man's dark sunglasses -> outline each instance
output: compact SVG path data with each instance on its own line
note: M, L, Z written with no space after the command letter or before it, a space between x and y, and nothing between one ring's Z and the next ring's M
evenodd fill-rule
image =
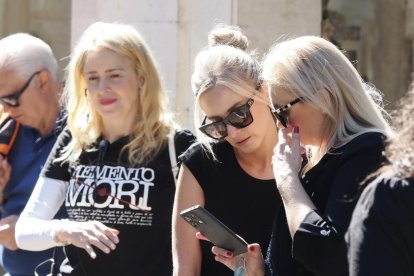
M24 85L19 91L12 94L6 96L0 97L0 102L3 104L5 104L12 107L17 107L20 105L19 100L20 96L23 94L30 84L32 80L35 76L41 72L42 71L38 71L34 73L33 73L26 83Z
M285 127L287 127L288 115L288 113L287 112L289 108L295 104L303 101L303 99L302 97L298 97L284 106L279 108L274 108L272 111L274 115L281 124Z
M243 105L235 109L225 118L219 121L211 122L213 123L205 124L207 117L206 115L203 120L202 125L199 130L208 136L214 139L219 140L224 138L228 136L227 129L227 124L237 128L244 128L248 126L253 122L253 118L250 109L254 102L253 98L249 98L247 102Z

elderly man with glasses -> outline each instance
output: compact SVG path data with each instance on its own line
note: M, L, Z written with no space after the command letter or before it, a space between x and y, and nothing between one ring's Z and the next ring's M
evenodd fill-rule
M0 193L2 193L0 229L0 262L9 276L32 275L39 264L55 255L55 259L61 261L64 255L61 249L32 252L18 249L15 241L14 232L15 224L31 194L45 161L65 123L64 115L61 113L60 102L61 83L58 78L58 69L57 62L50 47L43 41L28 34L19 33L11 35L0 40L0 106L3 112L8 113L11 118L21 124L14 142L8 156L0 156ZM45 272L37 269L41 276L49 273L46 265ZM56 217L66 216L62 208Z

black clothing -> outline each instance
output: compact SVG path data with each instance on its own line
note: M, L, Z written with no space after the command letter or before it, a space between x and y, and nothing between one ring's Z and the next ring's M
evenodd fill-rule
M244 238L249 243L258 242L265 251L269 242L273 218L281 204L281 199L277 191L274 179L262 180L253 177L246 173L240 166L237 160L232 146L226 140L212 145L217 157L218 161L213 160L212 157L205 152L201 145L196 145L188 150L182 158L182 162L188 167L200 185L203 190L205 198L205 208L208 210L237 234ZM232 271L222 264L214 260L214 256L211 252L212 243L201 240L202 256L202 260L201 275L233 275Z
M374 275L378 276L385 275L411 276L414 275L414 179L403 179L396 177L392 171L391 171L379 177L364 190L355 208L347 235L347 239L349 247L348 256L350 267L350 275L354 276L365 275Z
M172 172L167 143L157 156L145 166L134 166L129 163L126 150L121 153L122 148L129 142L129 135L107 145L106 149L99 147L97 142L94 150L81 152L78 163L72 166L67 163L53 162L54 157L47 165L43 173L45 177L68 182L65 204L70 220L77 221L84 221L97 220L112 228L119 230L119 242L116 249L109 254L106 254L96 248L97 257L94 261L85 250L71 245L65 247L69 261L74 270L70 275L172 275L171 225L172 209L175 190L175 185ZM188 131L180 131L175 134L176 155L184 152L194 140L194 136ZM61 149L70 141L70 132L66 130L55 148L54 156L60 156Z
M300 225L292 240L289 231L284 207L280 209L276 217L266 263L267 274L274 275L330 275L348 275L347 252L344 236L349 224L353 209L356 204L361 182L369 174L376 170L383 161L382 153L384 146L384 137L381 133L371 132L359 135L343 146L333 150L322 158L319 163L309 170L301 179L302 184L317 209L308 214Z

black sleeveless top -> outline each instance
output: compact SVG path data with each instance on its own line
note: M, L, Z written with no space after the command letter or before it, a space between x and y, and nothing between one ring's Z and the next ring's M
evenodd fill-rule
M245 172L240 166L237 160L232 147L226 140L212 145L218 160L213 160L199 144L192 147L181 157L181 161L188 167L201 186L203 190L205 198L205 208L209 211L236 233L242 237L249 243L256 242L260 244L264 255L267 249L271 234L272 222L277 211L281 204L281 199L276 188L276 184L274 179L262 180L254 178ZM214 256L211 252L212 243L201 240L202 256L202 262L201 275L233 275L232 271L222 264L214 260Z

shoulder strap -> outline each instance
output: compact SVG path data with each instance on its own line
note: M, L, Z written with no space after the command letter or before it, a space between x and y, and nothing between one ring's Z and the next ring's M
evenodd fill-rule
M175 145L174 139L175 135L175 131L172 131L168 136L169 142L168 146L169 150L169 154L171 165L172 172L175 183L176 183L178 175L179 168L178 168L176 156Z

